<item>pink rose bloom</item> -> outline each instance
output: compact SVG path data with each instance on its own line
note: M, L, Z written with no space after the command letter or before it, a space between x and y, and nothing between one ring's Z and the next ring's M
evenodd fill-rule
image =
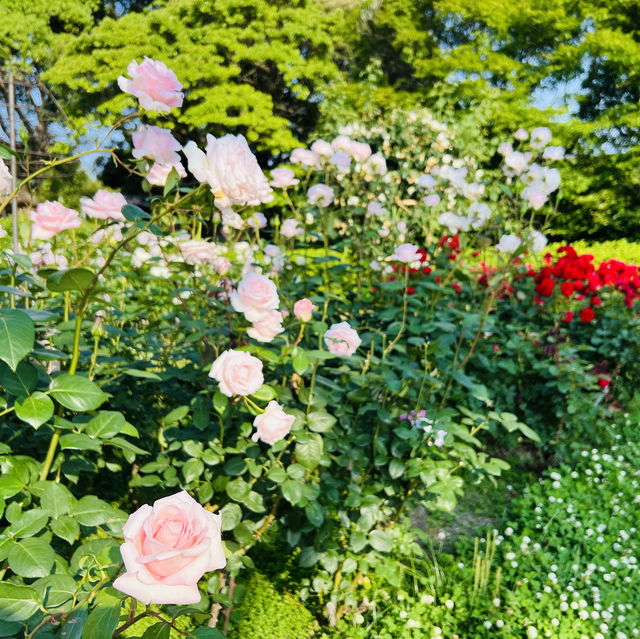
M197 240L186 240L178 243L178 247L186 264L195 265L208 263L212 263L216 257L217 247L210 242Z
M305 168L320 168L320 158L318 154L311 150L300 148L295 148L290 155L290 162L294 164L300 164Z
M12 190L12 177L7 167L2 159L0 159L0 195L5 195L9 194Z
M335 355L342 356L352 356L361 343L361 340L355 330L349 326L348 322L343 322L332 325L324 334L324 341L329 351Z
M264 379L262 371L263 364L259 359L244 351L226 350L214 361L209 376L218 381L221 392L230 397L234 395L246 396L256 392L263 385Z
M295 303L293 309L294 315L302 322L309 322L311 319L314 306L311 301L307 298L303 298Z
M282 325L283 315L279 311L273 310L264 316L261 320L254 322L252 327L247 330L248 335L254 339L261 342L271 342L276 336L285 331Z
M180 163L180 157L177 153L181 148L181 144L177 141L169 130L154 126L145 126L132 134L132 140L134 147L132 154L135 159L148 158L160 164L172 166Z
M276 442L284 438L290 432L295 416L286 414L283 409L277 402L272 400L262 414L256 416L253 423L257 430L252 436L252 440L257 442L259 439L268 444L272 445Z
M531 147L536 148L541 148L546 146L550 142L552 138L552 134L549 128L545 127L537 127L532 130L530 140Z
M367 214L375 216L384 216L388 212L386 208L378 202L374 201L368 204L367 209Z
M536 210L540 209L547 201L547 196L545 192L541 189L533 185L524 189L522 193L522 198L526 200L533 209Z
M307 192L307 197L308 203L312 205L317 204L323 207L329 206L334 201L334 192L332 188L323 184L317 184L310 187Z
M127 66L127 72L131 79L124 76L119 76L118 85L123 92L131 94L138 98L142 107L147 110L161 112L169 112L171 108L180 107L183 102L182 84L178 81L174 72L167 68L163 62L145 57L143 62L139 66L135 59Z
M549 146L545 148L543 154L543 158L551 161L560 160L564 159L565 155L565 149L561 146Z
M339 173L346 173L350 171L351 165L351 156L345 151L338 151L333 154L329 160L331 164L335 166Z
M81 197L80 201L82 212L89 217L105 220L110 219L118 221L124 221L125 219L120 210L127 204L125 197L120 193L115 193L101 189L96 192L93 198Z
M244 136L227 134L219 139L207 134L206 154L191 141L185 146L183 151L187 158L189 170L199 182L209 184L214 195L216 206L221 209L229 208L234 205L256 205L273 200L272 190Z
M517 140L522 141L527 140L528 136L528 132L527 130L523 128L519 128L514 134L514 136Z
M440 202L440 198L437 194L432 194L423 198L423 201L425 205L430 207L435 206Z
M512 170L515 174L519 175L526 169L528 165L528 161L527 157L524 153L516 151L511 151L510 153L506 154L504 158L505 166Z
M64 230L78 228L81 223L81 219L77 211L67 208L57 201L47 201L38 205L35 211L31 212L30 218L33 223L32 227L31 236L34 239L48 240L58 233Z
M224 275L230 269L231 265L230 261L224 257L217 257L212 260L211 264L214 270L220 275Z
M288 238L292 238L296 236L304 233L304 229L300 227L298 221L292 218L287 218L289 219L284 220L280 231L283 236Z
M247 222L248 226L255 229L259 229L264 228L267 224L267 220L264 214L260 212L255 212L248 218Z
M436 186L437 182L433 176L429 174L422 174L418 179L416 183L419 186L423 188L429 189Z
M285 188L296 185L300 182L295 177L293 170L286 168L278 168L271 171L273 178L270 185L276 188Z
M356 162L361 163L365 162L371 155L373 153L369 144L350 140L348 144L346 144L343 150L347 152Z
M246 319L252 323L262 320L270 311L278 309L279 304L279 300L277 288L274 282L264 275L257 273L250 273L243 278L238 285L237 290L231 294L231 304L236 311L244 313Z
M310 147L311 151L322 157L330 157L333 155L334 151L330 143L322 139L321 139L314 142Z
M180 178L185 178L187 174L181 162L169 165L162 164L155 162L146 176L147 181L151 184L157 186L165 186L168 177L172 169L176 170Z
M351 138L345 135L338 135L332 140L331 145L334 151L346 151L349 146L352 142Z
M513 146L509 143L506 142L501 144L498 148L498 153L502 154L501 155L505 156L513 152Z
M143 505L129 517L123 529L125 541L120 548L126 571L113 582L114 587L146 604L193 604L199 602L201 598L197 583L205 572L225 568L226 560L221 540L221 515L208 512L186 492L181 492L155 501L153 506Z
M422 257L418 250L418 246L408 243L397 246L391 258L404 263L409 263L419 261Z
M387 173L387 166L386 161L384 157L381 153L375 153L368 158L364 165L366 172L371 175L377 175L382 176Z

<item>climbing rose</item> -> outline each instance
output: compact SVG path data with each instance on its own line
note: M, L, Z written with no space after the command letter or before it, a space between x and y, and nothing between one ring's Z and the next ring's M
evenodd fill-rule
M132 139L134 147L132 154L137 159L143 158L148 158L160 164L167 165L177 165L180 161L180 157L177 152L181 149L181 144L177 141L169 130L154 126L145 126L132 134Z
M142 107L147 110L161 112L169 112L171 108L181 106L183 102L182 84L178 81L174 72L166 67L165 63L145 57L140 65L134 60L128 64L127 72L131 79L120 75L117 82L121 90L138 98Z
M253 423L257 430L252 436L253 441L261 440L266 443L272 445L283 438L290 432L295 416L286 414L283 409L277 402L272 400L262 414L256 416Z
M172 169L175 169L178 174L179 178L185 178L187 175L185 170L181 162L169 165L156 163L154 163L146 177L147 181L151 184L157 186L165 186L168 177Z
M334 192L332 188L323 184L317 184L312 186L311 186L307 192L307 197L308 203L312 205L317 204L323 207L330 205L334 199Z
M289 218L283 221L281 229L281 233L284 237L288 238L292 238L296 236L300 235L304 233L304 229L300 226L297 220L293 218Z
M295 174L291 169L285 168L278 168L271 171L273 178L270 185L276 188L285 188L297 185L300 181L295 178Z
M253 323L253 326L247 330L249 336L261 342L271 342L276 336L284 331L282 324L283 316L281 312L276 310L272 310L261 319Z
M244 351L226 350L214 361L209 376L218 381L221 392L230 397L234 395L246 396L256 392L262 385L264 381L262 370L262 362L257 358Z
M189 170L200 183L208 183L215 198L215 203L218 208L225 209L235 205L255 205L273 200L272 190L244 136L228 134L219 138L207 134L206 153L199 149L193 141L188 142L183 151L187 158Z
M588 323L594 320L595 316L593 310L588 307L581 310L579 316L581 321L585 323Z
M294 305L293 311L295 316L302 322L309 322L311 319L314 306L311 301L307 297L297 301Z
M7 167L2 159L0 159L0 195L6 195L12 191L12 177Z
M418 246L408 243L397 246L391 258L404 263L409 263L419 261L422 256L418 251Z
M146 604L193 604L199 602L201 598L197 583L205 572L225 568L226 560L221 540L221 515L208 512L186 492L182 492L155 501L153 506L144 505L132 514L124 525L123 532L125 541L120 548L126 571L113 582L114 587Z
M110 219L118 221L124 221L125 219L120 210L127 204L125 197L120 193L114 193L100 188L95 194L93 198L81 197L80 202L83 213L89 217L105 220Z
M335 355L344 356L350 356L354 354L356 350L361 344L361 340L355 330L349 326L348 322L343 322L332 325L324 334L324 341L329 351Z
M64 230L78 228L81 223L81 219L77 211L65 207L60 203L56 201L47 201L38 205L35 211L31 212L30 218L33 223L31 237L35 239L48 240L58 233Z

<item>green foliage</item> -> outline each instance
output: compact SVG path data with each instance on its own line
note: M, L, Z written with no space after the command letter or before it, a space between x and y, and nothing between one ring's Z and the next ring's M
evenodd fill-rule
M261 639L268 636L274 639L308 639L313 635L317 625L313 616L299 601L296 597L288 593L280 594L267 578L259 573L253 573L248 581L242 585L244 596L232 613L232 622L228 635L229 639Z
M579 254L590 254L594 256L594 264L597 265L603 261L614 259L630 264L636 265L640 264L640 243L625 239L615 240L602 242L588 241L584 240L571 242L571 244ZM545 249L552 253L566 243L559 242L551 244Z

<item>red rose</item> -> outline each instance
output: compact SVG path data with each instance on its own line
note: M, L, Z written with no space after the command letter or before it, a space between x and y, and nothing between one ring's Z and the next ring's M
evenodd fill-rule
M573 320L574 314L572 311L566 311L562 321L566 323L570 323Z
M595 316L593 311L591 308L587 307L587 308L582 309L579 316L581 321L585 323L589 323L595 319Z
M543 279L536 285L535 290L540 296L545 297L550 297L553 292L554 286L554 280L548 277Z
M561 293L567 297L571 297L574 291L574 284L570 282L563 282L561 286Z
M604 389L610 385L611 381L609 378L605 377L599 377L598 380L600 387Z

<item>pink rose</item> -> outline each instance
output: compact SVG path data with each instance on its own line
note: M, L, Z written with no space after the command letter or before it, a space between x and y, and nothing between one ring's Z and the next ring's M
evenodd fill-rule
M128 203L121 193L113 193L103 189L99 189L95 194L93 198L81 197L80 202L83 213L89 217L105 220L110 219L118 221L124 221L125 219L120 210Z
M263 385L264 379L262 371L262 362L257 358L244 351L226 350L214 361L209 376L218 381L221 392L230 397L234 395L246 396L255 392Z
M227 134L219 139L207 134L206 154L191 141L185 146L183 151L187 158L189 170L199 182L209 184L214 195L216 206L221 209L229 208L233 205L256 205L271 201L273 197L271 188L244 136Z
M440 198L437 194L433 194L423 198L423 203L424 201L425 205L430 207L435 206L440 202Z
M31 212L30 218L33 223L31 238L36 239L49 240L55 235L63 230L72 229L79 227L81 223L81 219L77 211L65 207L60 203L56 201L47 201L38 205L35 211Z
M216 257L211 262L213 269L220 275L224 275L228 271L231 266L230 262L227 258L223 257Z
M538 210L540 208L546 203L547 199L547 195L542 189L538 188L534 185L525 188L522 193L522 198L525 199L534 210Z
M5 195L9 194L12 190L12 177L7 167L2 159L0 159L0 195Z
M289 219L284 220L280 231L283 236L287 238L292 238L296 236L300 235L304 233L304 229L300 227L298 221L292 218L287 218Z
M375 153L368 158L364 165L366 172L371 175L375 175L382 176L387 173L387 166L386 161L384 157L381 153Z
M291 169L285 168L278 168L271 171L273 178L271 182L271 185L276 188L285 188L297 185L300 181L295 178L295 174Z
M365 162L371 155L373 153L369 144L350 140L348 144L346 144L344 149L356 162L361 163Z
M334 192L332 188L323 184L317 184L312 186L311 186L307 192L307 197L308 203L312 205L316 204L325 207L331 204L334 199Z
M212 263L217 255L217 246L207 241L193 240L186 240L178 243L178 247L186 264L194 265L208 263Z
M259 212L255 212L248 218L247 222L248 226L254 229L261 229L267 226L267 218L263 213Z
M349 326L348 322L342 322L337 324L333 324L324 334L324 341L329 351L335 355L344 356L352 356L361 343L361 340L355 330Z
M271 342L276 336L285 331L282 325L283 315L279 311L273 310L264 316L261 320L254 322L252 327L247 330L249 336L261 342Z
M244 313L246 319L252 323L259 321L272 310L276 310L279 305L279 301L277 288L274 282L264 275L257 273L250 273L243 278L238 285L237 290L231 294L231 304L236 311Z
M297 301L294 305L293 311L295 316L302 322L309 322L311 319L314 306L311 301L307 297Z
M132 140L134 147L132 154L135 158L139 159L145 157L163 165L174 165L180 163L180 157L177 153L181 148L181 144L177 141L169 130L154 126L145 126L132 134Z
M351 168L351 156L345 151L340 150L334 153L329 160L331 164L335 166L339 173L348 173Z
M314 151L301 148L295 148L290 155L290 162L294 164L300 164L305 168L320 168L320 156L316 153Z
M142 107L147 110L161 112L167 112L174 107L180 107L183 102L182 84L178 81L174 72L167 68L164 63L146 57L139 66L135 59L128 65L127 72L131 79L124 76L119 76L118 85L123 92L131 94L138 98Z
M164 186L171 171L174 167L180 178L185 178L187 174L181 162L169 165L155 162L146 176L147 181L151 184L157 186Z
M286 414L283 409L277 402L272 400L262 414L256 416L253 423L257 430L252 436L253 441L261 440L266 443L272 445L283 438L290 432L295 416Z
M193 604L199 602L201 598L197 583L205 572L225 568L226 562L221 540L221 515L208 512L186 492L181 492L155 501L152 507L146 504L130 515L123 529L125 541L120 548L126 571L113 582L114 587L146 604Z
M312 152L322 157L330 157L334 154L334 150L330 143L324 140L320 139L312 144L310 148Z
M415 262L420 260L422 256L418 251L418 246L408 243L397 246L392 256L391 255L392 259L407 263Z

